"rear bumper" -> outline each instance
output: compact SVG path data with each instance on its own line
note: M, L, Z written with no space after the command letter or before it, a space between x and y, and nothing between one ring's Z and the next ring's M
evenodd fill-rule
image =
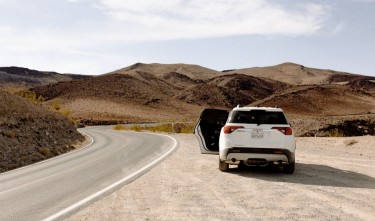
M236 148L228 148L227 151L225 159L221 159L227 161L228 163L232 162L232 163L237 165L238 161L249 162L249 163L254 162L255 165L258 162L274 162L281 161L284 163L291 163L295 162L295 154L289 150L288 149L268 148L238 148L234 147Z

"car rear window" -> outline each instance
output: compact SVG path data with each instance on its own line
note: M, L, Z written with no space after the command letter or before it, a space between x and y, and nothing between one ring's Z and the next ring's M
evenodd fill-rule
M234 111L232 112L230 117L228 120L229 123L234 123L255 124L288 124L283 112L277 111L254 110L253 110L249 110L251 111Z

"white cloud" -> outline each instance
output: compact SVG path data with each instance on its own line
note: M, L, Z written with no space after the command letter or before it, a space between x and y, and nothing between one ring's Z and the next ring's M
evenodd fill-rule
M9 33L14 29L8 26L0 26L0 33L3 34Z
M86 73L82 71L100 73L103 67L110 65L114 67L123 65L124 60L128 63L139 61L153 61L158 58L147 58L148 53L144 52L141 58L136 56L142 52L133 53L125 47L135 42L154 41L176 39L192 39L213 38L243 35L290 35L295 36L315 34L324 26L324 22L330 11L329 7L317 4L292 4L282 5L276 1L258 0L115 0L65 0L64 4L57 6L53 3L37 5L31 10L21 11L18 19L4 20L0 24L0 46L2 50L0 57L0 66L15 65L25 66L45 70L54 70L65 72ZM23 4L17 1L8 1L7 6L11 9L22 8ZM87 60L92 60L92 67L88 67ZM34 20L38 22L28 22Z
M298 9L290 10L280 5L263 0L188 0L170 0L166 1L154 0L100 0L99 8L121 24L126 28L127 32L126 38L130 39L145 40L153 40L183 38L199 38L254 34L308 35L317 32L321 27L328 11L328 7L312 3L301 5Z

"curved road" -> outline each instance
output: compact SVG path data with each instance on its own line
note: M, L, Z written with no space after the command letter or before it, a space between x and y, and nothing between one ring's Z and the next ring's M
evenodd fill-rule
M0 175L0 220L51 220L63 218L102 196L109 193L140 176L177 149L178 143L175 139L168 136L131 132L119 132L111 130L110 127L89 127L81 130L93 138L93 143L88 147L33 165L9 172Z

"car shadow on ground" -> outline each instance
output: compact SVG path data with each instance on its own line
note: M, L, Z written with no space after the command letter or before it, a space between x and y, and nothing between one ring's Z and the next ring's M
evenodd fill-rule
M296 163L296 169L294 174L286 174L282 172L282 168L278 168L274 166L258 167L230 168L229 172L233 174L237 174L241 176L255 179L259 179L274 182L279 182L296 183L308 185L330 186L337 187L362 188L371 189L375 189L375 178L367 175L351 171L342 170L337 168L332 167L323 165L310 164Z

